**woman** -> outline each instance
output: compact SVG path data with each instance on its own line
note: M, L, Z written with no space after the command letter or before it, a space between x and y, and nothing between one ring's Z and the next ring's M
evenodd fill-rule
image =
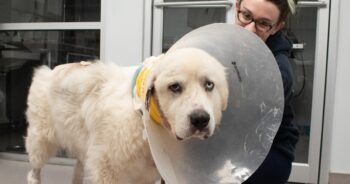
M236 7L236 24L237 24L254 33L264 41L270 49L274 55L279 67L283 81L285 102L283 118L279 129L272 145L271 149L263 163L258 169L244 184L282 184L287 182L291 171L291 166L294 159L294 149L299 136L297 129L292 123L294 113L292 108L293 90L292 91L293 80L291 67L288 59L291 49L291 44L282 33L280 30L284 27L285 21L290 13L294 13L295 3L293 0L237 0Z

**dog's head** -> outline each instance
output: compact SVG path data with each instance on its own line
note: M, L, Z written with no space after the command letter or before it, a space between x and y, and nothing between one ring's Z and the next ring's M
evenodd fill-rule
M156 65L151 74L146 86L148 90L146 99L154 98L158 106L161 116L163 126L169 129L178 140L182 140L192 137L197 137L201 139L207 138L213 135L215 128L219 125L222 115L222 111L226 109L228 97L228 86L226 77L225 68L213 57L202 50L193 48L179 49L156 58L158 60Z

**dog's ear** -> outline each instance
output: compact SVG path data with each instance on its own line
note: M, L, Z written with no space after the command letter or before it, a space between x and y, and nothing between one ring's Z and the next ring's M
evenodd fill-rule
M163 54L162 54L158 56L153 56L148 58L144 61L146 65L146 62L151 62L153 63L152 66L150 73L145 84L146 93L145 98L145 107L148 111L149 109L150 101L152 96L155 92L155 83L157 76L157 75L160 71L159 68L159 60L165 55Z
M141 90L143 94L140 95L146 98L144 99L142 98L137 95L135 96L133 101L134 103L134 109L138 111L142 111L143 110L143 106L144 104L148 111L150 97L152 96L154 89L154 79L155 77L153 73L155 72L153 72L147 71L146 73L149 73L149 77L148 74L146 75L146 79L142 79L142 81L140 84ZM156 62L163 54L159 56L153 56L146 58L143 62L143 66L152 65L152 63Z
M150 105L152 96L155 94L155 85L154 87L155 76L150 76L145 83L142 90L144 91L144 98L137 96L137 95L135 96L133 101L134 105L134 109L143 113L144 110L148 111L149 113L150 109Z

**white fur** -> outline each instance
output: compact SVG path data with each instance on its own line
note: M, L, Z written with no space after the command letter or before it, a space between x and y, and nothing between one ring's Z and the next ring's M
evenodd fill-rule
M81 184L84 171L86 171L85 176L91 178L92 182L98 184L109 184L113 183L124 184L146 184L153 183L160 178L151 156L147 141L142 138L143 127L142 117L133 102L132 93L132 78L136 67L120 67L113 64L99 63L89 65L73 64L61 65L52 70L46 67L42 67L36 70L28 97L28 108L26 114L29 125L26 140L26 147L33 170L28 173L27 181L31 184L40 184L40 170L50 157L54 156L58 149L64 149L72 156L78 159L72 183ZM197 49L182 49L177 53L161 56L157 65L150 76L150 80L155 89L159 105L170 125L169 129L176 135L184 138L193 136L200 137L204 134L212 135L215 127L219 124L222 110L226 107L228 91L224 68L214 59L207 54ZM200 133L192 131L188 122L188 113L199 108L203 109L209 113L211 117L207 133ZM181 81L186 90L176 98L168 89L169 82ZM209 93L203 89L203 77L215 81L215 89Z

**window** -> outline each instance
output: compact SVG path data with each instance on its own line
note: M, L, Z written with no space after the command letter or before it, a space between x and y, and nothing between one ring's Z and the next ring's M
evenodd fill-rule
M0 23L19 23L42 22L96 22L100 21L100 0L3 0L0 3Z
M100 55L100 28L101 0L2 0L0 3L0 152L25 153L24 142L23 138L26 132L27 124L24 113L26 108L26 100L34 68L41 65L46 65L52 68L59 64L79 61L84 60L92 60L99 59Z

